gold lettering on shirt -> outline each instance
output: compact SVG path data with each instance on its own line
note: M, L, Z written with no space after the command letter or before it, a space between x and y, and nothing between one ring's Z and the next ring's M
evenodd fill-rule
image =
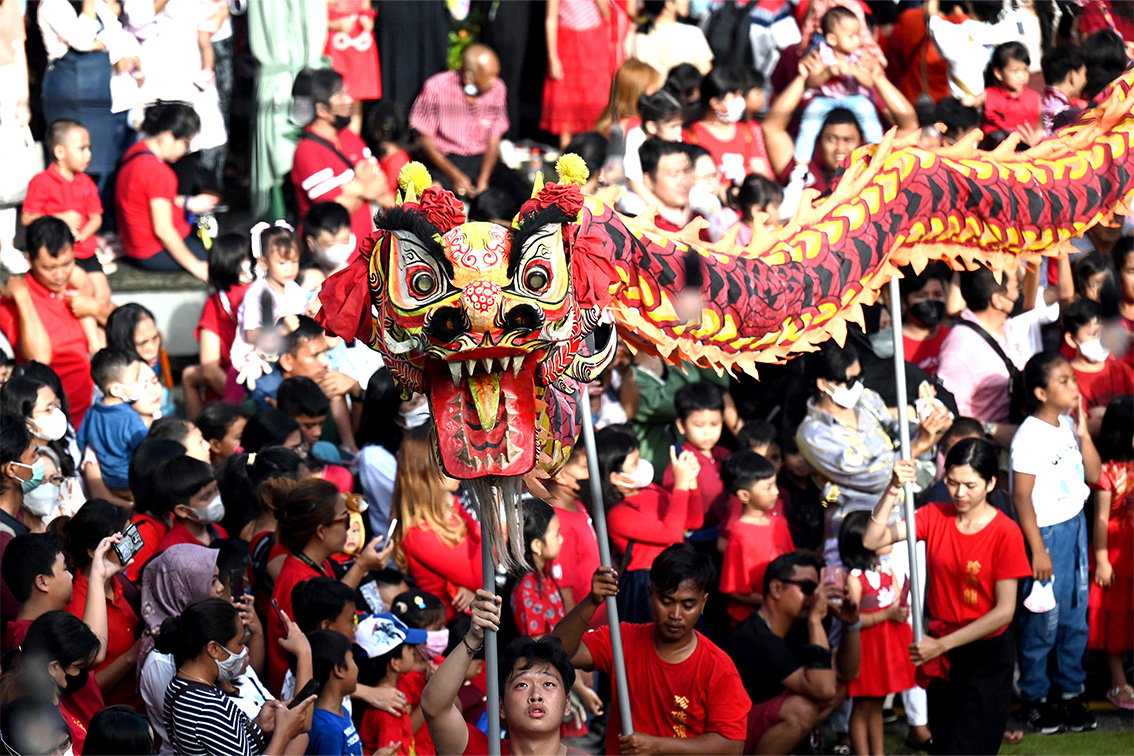
M673 722L672 727L675 737L680 738L686 738L688 737L685 725L688 716L687 711L689 703L689 699L683 696L673 695L673 706L677 708L669 713Z
M964 586L962 595L963 603L970 606L977 606L979 598L979 593L977 589L980 585L979 576L981 569L981 565L979 561L969 561L966 565L966 573L963 579Z

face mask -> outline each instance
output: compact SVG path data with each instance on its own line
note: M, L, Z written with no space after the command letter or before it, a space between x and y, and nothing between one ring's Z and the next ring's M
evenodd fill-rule
M723 113L718 112L717 116L720 121L728 123L735 123L741 120L746 110L744 98L737 97L730 100L725 103L726 111Z
M864 390L864 386L861 381L857 381L850 386L838 386L832 391L827 391L827 393L837 405L845 409L851 409L856 405Z
M690 188L689 197L689 206L695 212L706 218L710 218L721 210L721 203L719 198L710 190L702 186L696 185Z
M320 247L316 244L315 254L320 263L325 267L333 269L337 269L346 263L354 252L357 246L355 234L352 234L348 242L327 247Z
M22 506L34 515L41 518L47 516L52 511L59 496L60 486L56 484L49 484L45 483L30 491L25 493Z
M55 408L49 416L45 418L31 420L34 427L32 434L38 439L44 441L55 441L61 439L67 432L67 419L63 412L60 408Z
M204 507L187 507L189 513L188 518L198 523L205 524L216 523L221 521L225 514L225 508L219 493Z
M448 646L449 638L449 632L447 628L443 630L433 631L427 631L427 641L419 646L420 651L425 658L429 660L433 660L443 655Z
M893 332L889 327L878 332L869 335L868 339L871 345L872 350L876 356L883 359L887 359L893 357L894 351L894 343Z
M654 476L654 469L652 464L649 460L641 459L635 473L631 474L621 473L618 474L619 484L625 487L639 490L652 484Z
M45 478L45 462L41 459L37 459L33 465L27 465L22 463L14 462L12 464L32 470L32 478L26 481L21 481L22 493L26 494L42 485Z
M1093 363L1101 363L1106 361L1109 356L1110 352L1102 343L1101 339L1097 338L1089 341L1078 343L1079 352L1084 358Z
M70 694L75 694L87 684L89 675L89 671L84 669L75 675L71 675L64 673L66 681L64 688L64 692Z
M111 394L127 404L135 404L144 394L144 387L136 384L134 385L119 384L118 394Z
M238 654L232 652L224 647L229 654L228 658L224 660L214 660L218 669L218 681L230 681L234 679L241 673L248 655L248 650L246 647Z
M933 328L940 324L945 315L946 307L945 303L937 300L925 300L912 305L909 309L911 317L923 325L929 328Z
M348 127L351 121L351 116L345 115L334 114L334 126L336 130L340 131Z
M463 87L463 90L466 95L470 97L476 97L480 95L480 90L474 82L470 81L466 81Z
M428 403L423 403L408 412L399 414L399 418L400 422L405 429L411 429L422 425L429 421L431 416Z

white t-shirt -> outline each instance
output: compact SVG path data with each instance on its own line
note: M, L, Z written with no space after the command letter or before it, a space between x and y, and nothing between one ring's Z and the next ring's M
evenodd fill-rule
M649 34L633 34L628 37L629 55L650 65L664 77L672 67L682 63L689 63L700 69L703 65L713 62L713 53L702 31L698 27L681 23L658 24Z
M623 171L626 179L641 183L643 179L639 149L646 140L646 135L641 126L635 126L626 132L625 141L625 153L623 157Z
M929 34L939 54L948 64L950 95L959 99L969 95L978 95L984 91L984 71L994 49L997 45L1011 41L1027 42L1029 27L1021 18L1014 14L1005 16L997 22L991 24L969 19L956 25L940 16L930 17L928 24ZM1030 56L1033 64L1039 59L1033 52Z
M1079 443L1069 418L1060 415L1058 428L1031 415L1020 426L1011 444L1011 471L1035 475L1032 499L1038 527L1046 527L1067 521L1081 512L1089 491L1085 478L1085 471Z

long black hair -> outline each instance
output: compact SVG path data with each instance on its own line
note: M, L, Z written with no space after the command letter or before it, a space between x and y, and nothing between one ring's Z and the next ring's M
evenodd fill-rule
M177 667L199 655L209 643L214 641L225 647L234 636L239 622L238 610L230 603L220 598L208 597L195 600L187 605L180 615L171 616L165 619L155 640L155 647L159 652L172 654Z
M52 388L49 384L29 376L13 377L0 388L0 412L12 413L21 416L31 424L33 411L38 400L38 393L41 388ZM45 446L55 452L60 473L65 477L74 477L76 473L75 463L68 449L68 442L72 434L69 427L64 436L57 440L46 442ZM62 411L64 398L57 396Z
M137 756L151 756L157 753L149 721L146 717L127 705L122 704L109 706L99 711L92 717L82 752L86 756L116 756L120 754L129 754Z
M373 445L382 447L392 455L396 455L401 445L403 433L395 421L402 401L392 375L388 368L382 367L373 373L367 384L363 409L355 439L358 448Z
M622 473L624 463L631 453L640 450L640 444L632 430L623 426L608 426L595 433L595 448L603 496L603 504L607 510L623 500L623 494L616 490L610 479L612 473Z
M1116 461L1129 461L1134 459L1134 412L1134 396L1127 395L1115 399L1107 406L1101 426L1098 443L1098 451L1103 462Z

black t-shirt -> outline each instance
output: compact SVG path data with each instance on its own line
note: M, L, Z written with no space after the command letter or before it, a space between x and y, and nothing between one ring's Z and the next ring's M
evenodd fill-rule
M722 646L723 650L733 659L745 688L754 704L761 703L780 695L785 691L783 680L805 665L799 653L807 638L791 632L786 640L773 633L758 612L754 612L735 629Z

